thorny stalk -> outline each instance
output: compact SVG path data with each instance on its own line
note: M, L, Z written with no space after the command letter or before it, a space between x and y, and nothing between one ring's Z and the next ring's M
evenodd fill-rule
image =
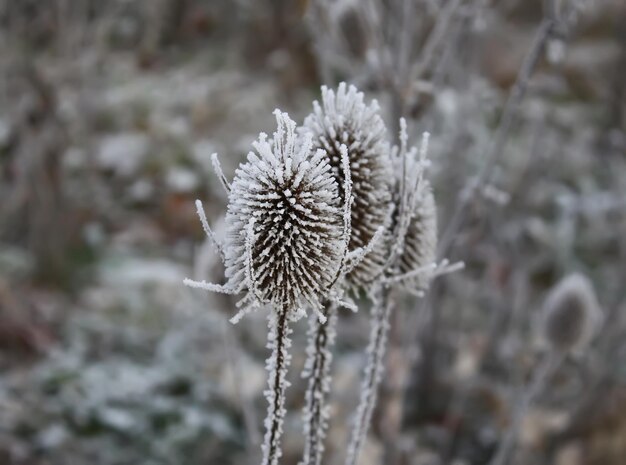
M322 322L315 314L311 316L309 322L307 357L304 371L301 377L309 379L305 395L304 424L305 445L301 465L320 465L324 449L324 441L327 432L329 415L327 401L331 386L330 368L332 361L332 350L335 342L337 319L337 304L327 302L325 314L327 318L326 322Z
M292 330L288 326L289 316L289 309L284 307L275 312L269 312L269 324L268 347L272 352L266 363L266 369L270 374L268 382L269 388L266 393L269 404L265 421L266 433L264 439L262 465L277 465L282 453L280 449L280 439L282 435L285 412L285 393L287 385L286 376L291 360L291 356L288 351L291 345L290 335Z
M389 318L395 298L389 295L398 288L423 297L430 280L441 274L455 271L463 267L463 263L451 264L446 259L438 264L434 263L436 248L436 221L434 201L427 181L424 177L424 170L428 164L426 158L428 143L428 134L424 132L419 151L415 148L407 149L406 122L400 119L400 146L393 150L400 159L396 166L399 198L397 208L396 219L392 234L392 247L389 251L383 274L377 278L375 290L372 294L371 329L369 343L367 350L367 362L361 388L361 393L346 460L346 465L355 465L358 461L369 427L377 399L378 390L381 379L389 329ZM411 281L423 275L426 281L420 285Z
M378 393L378 389L384 368L384 360L389 328L389 318L394 300L390 295L390 289L383 287L373 302L370 333L370 341L367 351L367 362L361 388L360 398L350 442L347 450L346 465L354 465L358 463L359 455L368 432Z

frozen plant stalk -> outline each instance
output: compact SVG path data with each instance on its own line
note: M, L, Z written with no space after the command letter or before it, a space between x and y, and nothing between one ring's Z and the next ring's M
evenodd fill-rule
M376 100L366 106L363 94L354 87L341 83L336 92L322 86L322 103L314 102L314 111L305 119L303 131L312 132L314 146L325 150L339 187L339 194L342 202L351 202L349 251L364 250L359 264L354 263L341 286L354 292L360 292L380 274L385 261L384 241L380 238L388 220L391 200L391 162L385 127ZM308 378L304 415L305 446L301 465L320 465L324 450L324 441L328 427L328 394L330 390L330 366L334 341L337 307L327 304L328 322L311 319L306 365L303 377ZM349 192L342 188L348 175L351 180L353 201ZM349 168L348 173L343 167L346 154Z
M395 208L392 219L392 232L388 238L388 258L381 274L377 279L371 318L370 340L367 350L367 360L361 387L360 397L346 458L346 465L356 465L365 441L377 399L377 395L382 376L389 328L389 318L394 302L393 294L395 289L401 289L421 296L428 289L431 279L438 274L458 269L462 264L448 266L446 260L438 267L436 263L437 230L436 207L432 191L428 182L424 177L424 170L428 164L426 159L428 140L428 133L424 134L420 148L407 149L406 122L401 119L400 147L394 147L392 155L396 182L395 195Z
M302 464L320 464L325 447L323 441L328 427L329 413L329 406L325 403L331 388L331 376L332 348L336 339L337 307L331 303L327 307L327 321L323 324L316 316L312 315L309 322L308 341L306 352L307 357L302 377L308 379L307 388L305 394L305 403L303 419L305 440Z
M346 460L346 464L356 464L361 450L366 438L370 423L376 403L378 393L378 389L384 369L384 359L389 327L389 317L393 303L389 295L389 289L379 290L379 295L374 298L372 307L369 343L366 351L367 361L362 381L359 402L355 416L351 439L348 446Z
M266 396L269 404L265 423L266 431L263 444L263 465L276 465L281 455L280 441L285 413L286 374L290 361L289 349L291 344L289 322L305 314L305 308L312 308L319 316L323 301L340 298L333 285L342 279L346 264L352 256L346 251L349 233L349 202L342 206L338 200L338 186L323 150L312 151L311 135L296 136L296 125L286 114L276 110L278 128L270 141L264 133L253 144L255 151L248 154L247 162L238 167L232 184L228 184L214 158L218 175L229 192L229 200L226 218L227 232L224 245L218 244L206 220L201 203L197 202L199 215L207 235L215 241L225 263L227 283L223 285L187 280L186 285L215 292L245 295L236 305L241 309L230 321L236 322L247 313L262 306L270 306L268 347L272 351L266 365L269 376ZM350 189L348 176L344 189Z

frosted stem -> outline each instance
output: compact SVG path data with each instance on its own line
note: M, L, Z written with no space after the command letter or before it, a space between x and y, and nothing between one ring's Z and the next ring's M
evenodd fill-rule
M533 375L533 379L529 385L521 394L516 403L511 426L506 432L504 437L500 442L499 446L489 465L505 465L508 461L509 455L513 449L522 424L522 421L530 406L538 394L540 394L546 383L558 368L563 360L563 356L559 353L552 353L538 366Z
M288 352L291 345L290 335L292 330L288 326L289 308L283 307L272 311L269 316L269 324L268 347L272 352L266 363L266 369L269 374L268 385L269 389L264 392L269 403L265 423L266 431L262 448L263 454L262 465L277 465L282 453L280 446L280 441L283 431L284 418L286 413L285 404L285 392L288 385L286 376L292 356Z
M325 312L327 319L324 324L314 315L310 316L309 324L307 354L304 370L302 376L309 379L305 396L305 406L303 410L304 433L305 439L303 458L299 465L320 465L325 447L324 442L328 427L328 418L329 414L327 402L331 383L330 368L332 361L332 349L335 342L337 318L337 304L327 302Z
M358 405L350 442L347 452L346 465L356 465L362 448L366 438L374 409L376 404L379 385L382 377L389 325L389 316L391 311L393 299L389 299L389 290L383 289L380 296L374 301L372 309L370 337L367 353L367 362L361 387L360 400Z

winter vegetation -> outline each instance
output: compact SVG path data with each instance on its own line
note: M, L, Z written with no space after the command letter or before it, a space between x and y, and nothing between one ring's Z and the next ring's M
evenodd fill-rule
M179 465L222 464L245 465L623 465L626 449L626 6L619 0L297 0L37 0L0 0L0 465Z

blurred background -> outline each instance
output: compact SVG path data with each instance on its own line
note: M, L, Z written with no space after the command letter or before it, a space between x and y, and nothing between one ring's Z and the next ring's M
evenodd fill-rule
M431 131L430 174L438 205L442 256L466 262L466 270L439 279L424 300L406 296L393 316L385 379L361 465L487 464L511 416L517 394L543 353L534 329L546 293L561 277L578 270L593 282L605 319L591 348L568 360L526 415L512 464L626 465L626 4L623 0L366 0L0 0L0 465L257 464L264 411L266 320L262 311L233 326L234 299L182 287L184 276L223 282L223 269L204 236L192 201L200 197L219 235L227 200L211 167L211 153L218 152L229 178L259 132L274 130L273 108L280 107L300 123L318 97L320 84L353 83L381 104L389 129L396 134L399 116L407 117L413 144L425 130ZM334 362L333 411L325 464L342 464L368 336L367 308L358 314L342 314ZM302 452L301 413L305 383L301 380L306 322L295 325L283 464L296 464Z

